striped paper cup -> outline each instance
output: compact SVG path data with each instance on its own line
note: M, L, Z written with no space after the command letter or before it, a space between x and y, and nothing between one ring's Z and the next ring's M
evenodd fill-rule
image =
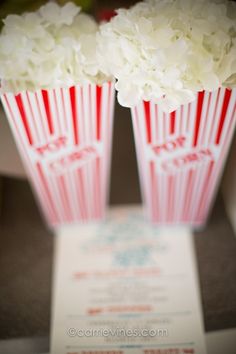
M26 170L39 204L48 224L52 227L58 225L99 219L103 217L107 202L109 183L114 101L114 83L106 83L101 86L96 86L95 84L79 85L69 88L61 88L45 90L38 90L34 92L22 92L17 95L11 93L3 94L1 99Z
M177 110L169 114L163 113L154 102L142 102L136 107L132 109L132 116L139 170L142 194L148 218L154 223L166 225L188 224L194 227L200 227L205 224L215 196L234 131L236 120L236 89L230 90L221 87L217 92L199 92L197 100L187 105L183 105Z

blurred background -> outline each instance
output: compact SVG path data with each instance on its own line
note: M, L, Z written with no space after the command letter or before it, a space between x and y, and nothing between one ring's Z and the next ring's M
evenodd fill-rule
M33 338L44 338L43 345L48 345L50 322L53 247L53 236L43 223L27 180L3 111L0 106L0 243L0 340L7 339L28 337ZM219 194L207 226L204 230L195 234L195 242L198 259L198 267L200 276L201 294L203 303L205 331L210 331L236 327L236 264L235 260L236 250L236 243L234 227L236 231L236 144L234 143ZM116 105L112 165L110 204L114 205L121 204L141 203L133 135L129 110ZM127 7L136 1L76 0L75 3L100 20L108 19L118 7ZM0 2L0 17L4 18L8 13L18 13L35 10L47 1L37 0L6 0ZM66 0L58 0L59 4L64 4Z

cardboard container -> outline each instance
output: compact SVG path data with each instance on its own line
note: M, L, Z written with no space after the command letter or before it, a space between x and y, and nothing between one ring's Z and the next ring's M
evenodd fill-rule
M71 87L46 90L39 90L35 92L22 92L17 95L11 93L3 94L1 98L12 131L30 181L42 211L48 224L52 227L58 225L99 219L103 217L107 202L109 182L112 135L113 124L114 88L113 83L105 83L101 87L91 84Z
M142 194L146 212L149 219L154 223L166 225L186 224L195 227L201 227L205 224L215 196L232 138L236 121L236 89L231 90L220 87L216 92L199 92L197 100L190 104L182 106L170 114L163 113L158 106L152 102L142 102L136 107L132 109L132 116L140 178Z

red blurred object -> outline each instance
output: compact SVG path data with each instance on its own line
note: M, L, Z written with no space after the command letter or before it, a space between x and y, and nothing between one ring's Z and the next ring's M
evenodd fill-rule
M115 9L102 9L98 11L97 16L98 21L101 22L103 21L108 22L110 21L112 17L116 16L116 12Z

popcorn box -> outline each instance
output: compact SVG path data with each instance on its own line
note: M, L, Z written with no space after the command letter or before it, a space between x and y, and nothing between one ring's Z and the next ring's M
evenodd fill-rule
M142 102L132 109L132 117L136 146L142 195L147 215L152 222L159 224L187 224L198 228L205 224L217 190L234 131L236 120L236 89L230 90L223 87L214 92L199 92L195 102L182 106L177 110L169 114L165 113L154 102Z
M99 219L104 216L108 194L113 122L114 96L114 83L107 82L100 86L93 84L79 85L68 88L61 88L45 90L38 90L34 92L25 91L15 95L11 93L2 94L1 99L26 170L39 204L48 224L52 227L58 225Z

